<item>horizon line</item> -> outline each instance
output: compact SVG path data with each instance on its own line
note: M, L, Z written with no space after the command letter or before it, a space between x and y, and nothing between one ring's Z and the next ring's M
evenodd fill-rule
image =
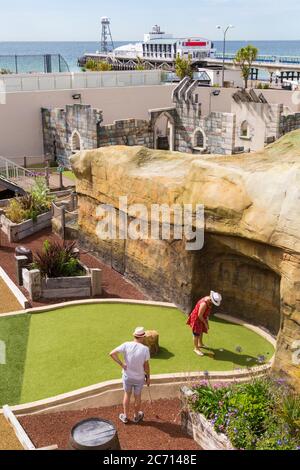
M0 43L18 43L22 42L26 43L31 42L29 43L38 42L48 43L59 42L67 42L71 43L82 42L101 42L101 40L95 40L89 39L83 40L62 40L64 39L59 40L55 39L56 40L36 40L38 39L32 40L1 40L0 38ZM250 42L248 41L257 42L300 42L300 38L298 39L230 39L226 40L226 43L233 42ZM132 39L130 40L117 39L113 42L142 42L141 39L137 40ZM223 39L212 39L213 42L223 42Z

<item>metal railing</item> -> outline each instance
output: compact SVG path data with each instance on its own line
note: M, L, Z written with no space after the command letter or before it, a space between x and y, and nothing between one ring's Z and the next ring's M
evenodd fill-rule
M3 157L0 157L0 176L24 189L29 189L34 182L37 175L33 171L26 169L7 159Z
M258 62L264 63L268 63L289 64L299 64L300 66L300 55L299 57L295 56L286 56L266 55L260 55L256 58L255 62L260 63ZM234 60L236 55L234 54L229 53L224 56L225 61L232 61ZM218 60L223 60L223 54L221 53L216 53L215 55L215 59ZM214 60L213 57L212 60Z

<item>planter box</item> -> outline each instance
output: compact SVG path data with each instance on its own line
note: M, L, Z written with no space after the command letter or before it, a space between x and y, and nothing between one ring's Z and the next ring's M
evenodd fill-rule
M43 229L51 226L52 213L53 212L49 211L45 213L38 216L36 221L30 220L25 221L18 224L12 222L2 213L0 221L2 226L2 230L7 236L10 242L17 242Z
M29 270L25 268L22 270L23 286L29 292L30 298L33 301L41 299L49 300L58 299L65 299L88 298L101 295L102 291L102 271L99 269L89 269L83 266L87 275L74 277L54 278L42 278L39 270Z
M213 425L202 414L194 412L190 409L189 400L195 393L187 387L182 387L181 392L182 409L181 412L181 425L184 431L194 439L202 450L235 450L227 436L224 434L218 434L215 430Z

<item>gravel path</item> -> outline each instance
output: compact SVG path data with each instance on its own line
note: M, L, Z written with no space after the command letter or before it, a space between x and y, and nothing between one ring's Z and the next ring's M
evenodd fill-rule
M0 315L4 313L13 312L20 310L22 310L22 307L12 292L5 283L1 277L0 280L0 300L1 298L0 307Z
M121 275L108 266L103 263L90 254L85 253L83 249L81 252L81 261L91 268L98 268L102 269L103 275L103 294L100 298L114 298L142 300L147 298L133 285L129 282ZM44 230L25 239L18 243L9 243L7 237L1 232L0 257L0 265L10 277L17 286L17 281L15 271L15 265L14 254L16 246L25 246L34 252L42 248L45 239L58 241L60 240L55 234L51 233L51 228ZM44 302L32 302L32 306L35 307L46 305ZM28 293L24 288L20 287L20 289L28 299ZM59 301L53 301L52 303L59 303L68 299L63 299ZM47 302L48 306L51 302Z
M35 415L20 418L20 422L36 446L41 447L58 444L59 449L67 449L68 445L70 432L74 425L84 419L95 417L111 420L117 427L120 442L122 450L199 450L199 447L194 440L185 434L182 430L180 424L180 401L176 399L170 400L158 400L153 403L147 402L143 404L143 409L145 413L145 419L143 423L138 425L131 423L124 425L117 419L122 410L122 406L117 406L79 411L65 412L43 415Z
M4 417L4 416L0 415L0 451L5 450L23 450L23 448L20 443L16 437L14 432L13 430Z

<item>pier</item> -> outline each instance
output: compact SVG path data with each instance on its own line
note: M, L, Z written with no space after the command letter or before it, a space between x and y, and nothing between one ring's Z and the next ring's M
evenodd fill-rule
M284 79L293 80L300 80L300 56L277 56L259 55L252 65L251 75L251 79L257 80L259 71L262 70L269 72L272 78L275 73L282 82ZM223 54L216 54L214 58L207 59L207 66L221 66L225 59L225 65L227 69L234 69L238 66L235 63L235 54L226 54L223 59Z

